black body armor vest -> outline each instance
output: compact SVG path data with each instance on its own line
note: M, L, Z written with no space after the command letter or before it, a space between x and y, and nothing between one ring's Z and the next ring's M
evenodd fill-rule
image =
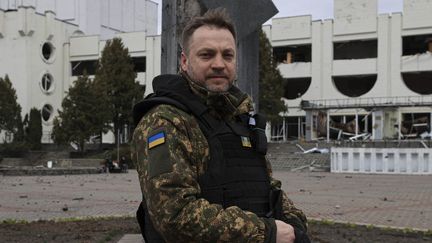
M250 125L250 116L246 114L236 117L237 122L229 122L216 119L209 114L209 110L190 89L186 80L177 75L165 75L155 78L153 85L156 93L134 106L134 119L137 124L143 115L153 107L160 104L170 104L193 115L197 120L201 130L205 136L209 145L210 157L204 174L198 178L201 191L199 197L207 200L211 203L219 204L226 208L232 206L237 206L244 210L251 211L261 217L273 217L271 211L274 207L271 197L270 179L267 171L265 158L266 148L266 140L263 128L255 125ZM138 218L144 237L148 243L157 242L164 242L159 233L154 230L143 200L142 207L138 212ZM266 121L258 121L261 127Z

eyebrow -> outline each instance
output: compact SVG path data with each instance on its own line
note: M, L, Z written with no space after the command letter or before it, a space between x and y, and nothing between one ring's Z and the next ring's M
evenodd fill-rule
M215 52L215 49L211 48L204 47L204 48L198 50L197 53L208 51L209 52ZM221 52L235 52L235 49L231 48L226 48L228 49L225 49Z

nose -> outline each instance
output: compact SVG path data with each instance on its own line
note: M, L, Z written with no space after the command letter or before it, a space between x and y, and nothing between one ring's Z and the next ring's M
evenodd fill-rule
M224 69L225 65L225 63L223 57L220 55L216 55L212 63L212 68L215 69L219 70Z

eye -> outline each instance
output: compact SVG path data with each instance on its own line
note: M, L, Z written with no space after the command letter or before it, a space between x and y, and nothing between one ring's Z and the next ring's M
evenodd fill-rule
M198 56L203 59L209 59L213 56L212 53L208 52L202 52L201 54L200 52Z
M225 59L230 60L232 60L234 58L234 54L232 53L224 53L224 55L223 55Z

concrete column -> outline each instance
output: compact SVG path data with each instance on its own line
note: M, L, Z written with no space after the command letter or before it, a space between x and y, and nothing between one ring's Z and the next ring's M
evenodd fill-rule
M316 140L317 138L317 120L318 116L317 111L306 111L306 139L307 141Z
M366 133L367 131L368 133L368 127L369 125L368 120L368 116L372 114L367 114L364 119L365 119L365 128L364 128Z
M401 140L402 138L401 130L402 122L402 115L400 109L398 109L398 140Z
M55 12L51 11L45 11L45 37L47 40L51 40L54 36L54 32L55 20L56 16Z
M384 111L382 110L377 110L372 113L372 139L375 140L379 140L383 139L384 133Z
M0 40L2 37L3 39L5 35L4 31L5 31L4 27L5 28L4 26L5 20L5 15L3 11L1 9L0 11Z
M26 8L22 7L20 7L17 9L18 15L18 23L17 28L18 26L18 32L20 35L21 36L25 36L27 32L26 19Z
M302 126L301 117L298 117L298 124L297 122L298 128L298 139L302 137Z
M331 141L330 140L330 113L331 112L327 111L327 119L326 124L327 122L326 126L327 124L327 142Z
M283 132L282 131L283 137L283 141L286 142L287 140L286 125L286 120L284 116L283 118L283 128L282 126Z
M355 127L356 125L355 130L355 135L358 135L359 129L358 116L358 112L356 109L355 116Z
M306 111L306 132L305 130L306 140L308 141L312 140L312 111Z

